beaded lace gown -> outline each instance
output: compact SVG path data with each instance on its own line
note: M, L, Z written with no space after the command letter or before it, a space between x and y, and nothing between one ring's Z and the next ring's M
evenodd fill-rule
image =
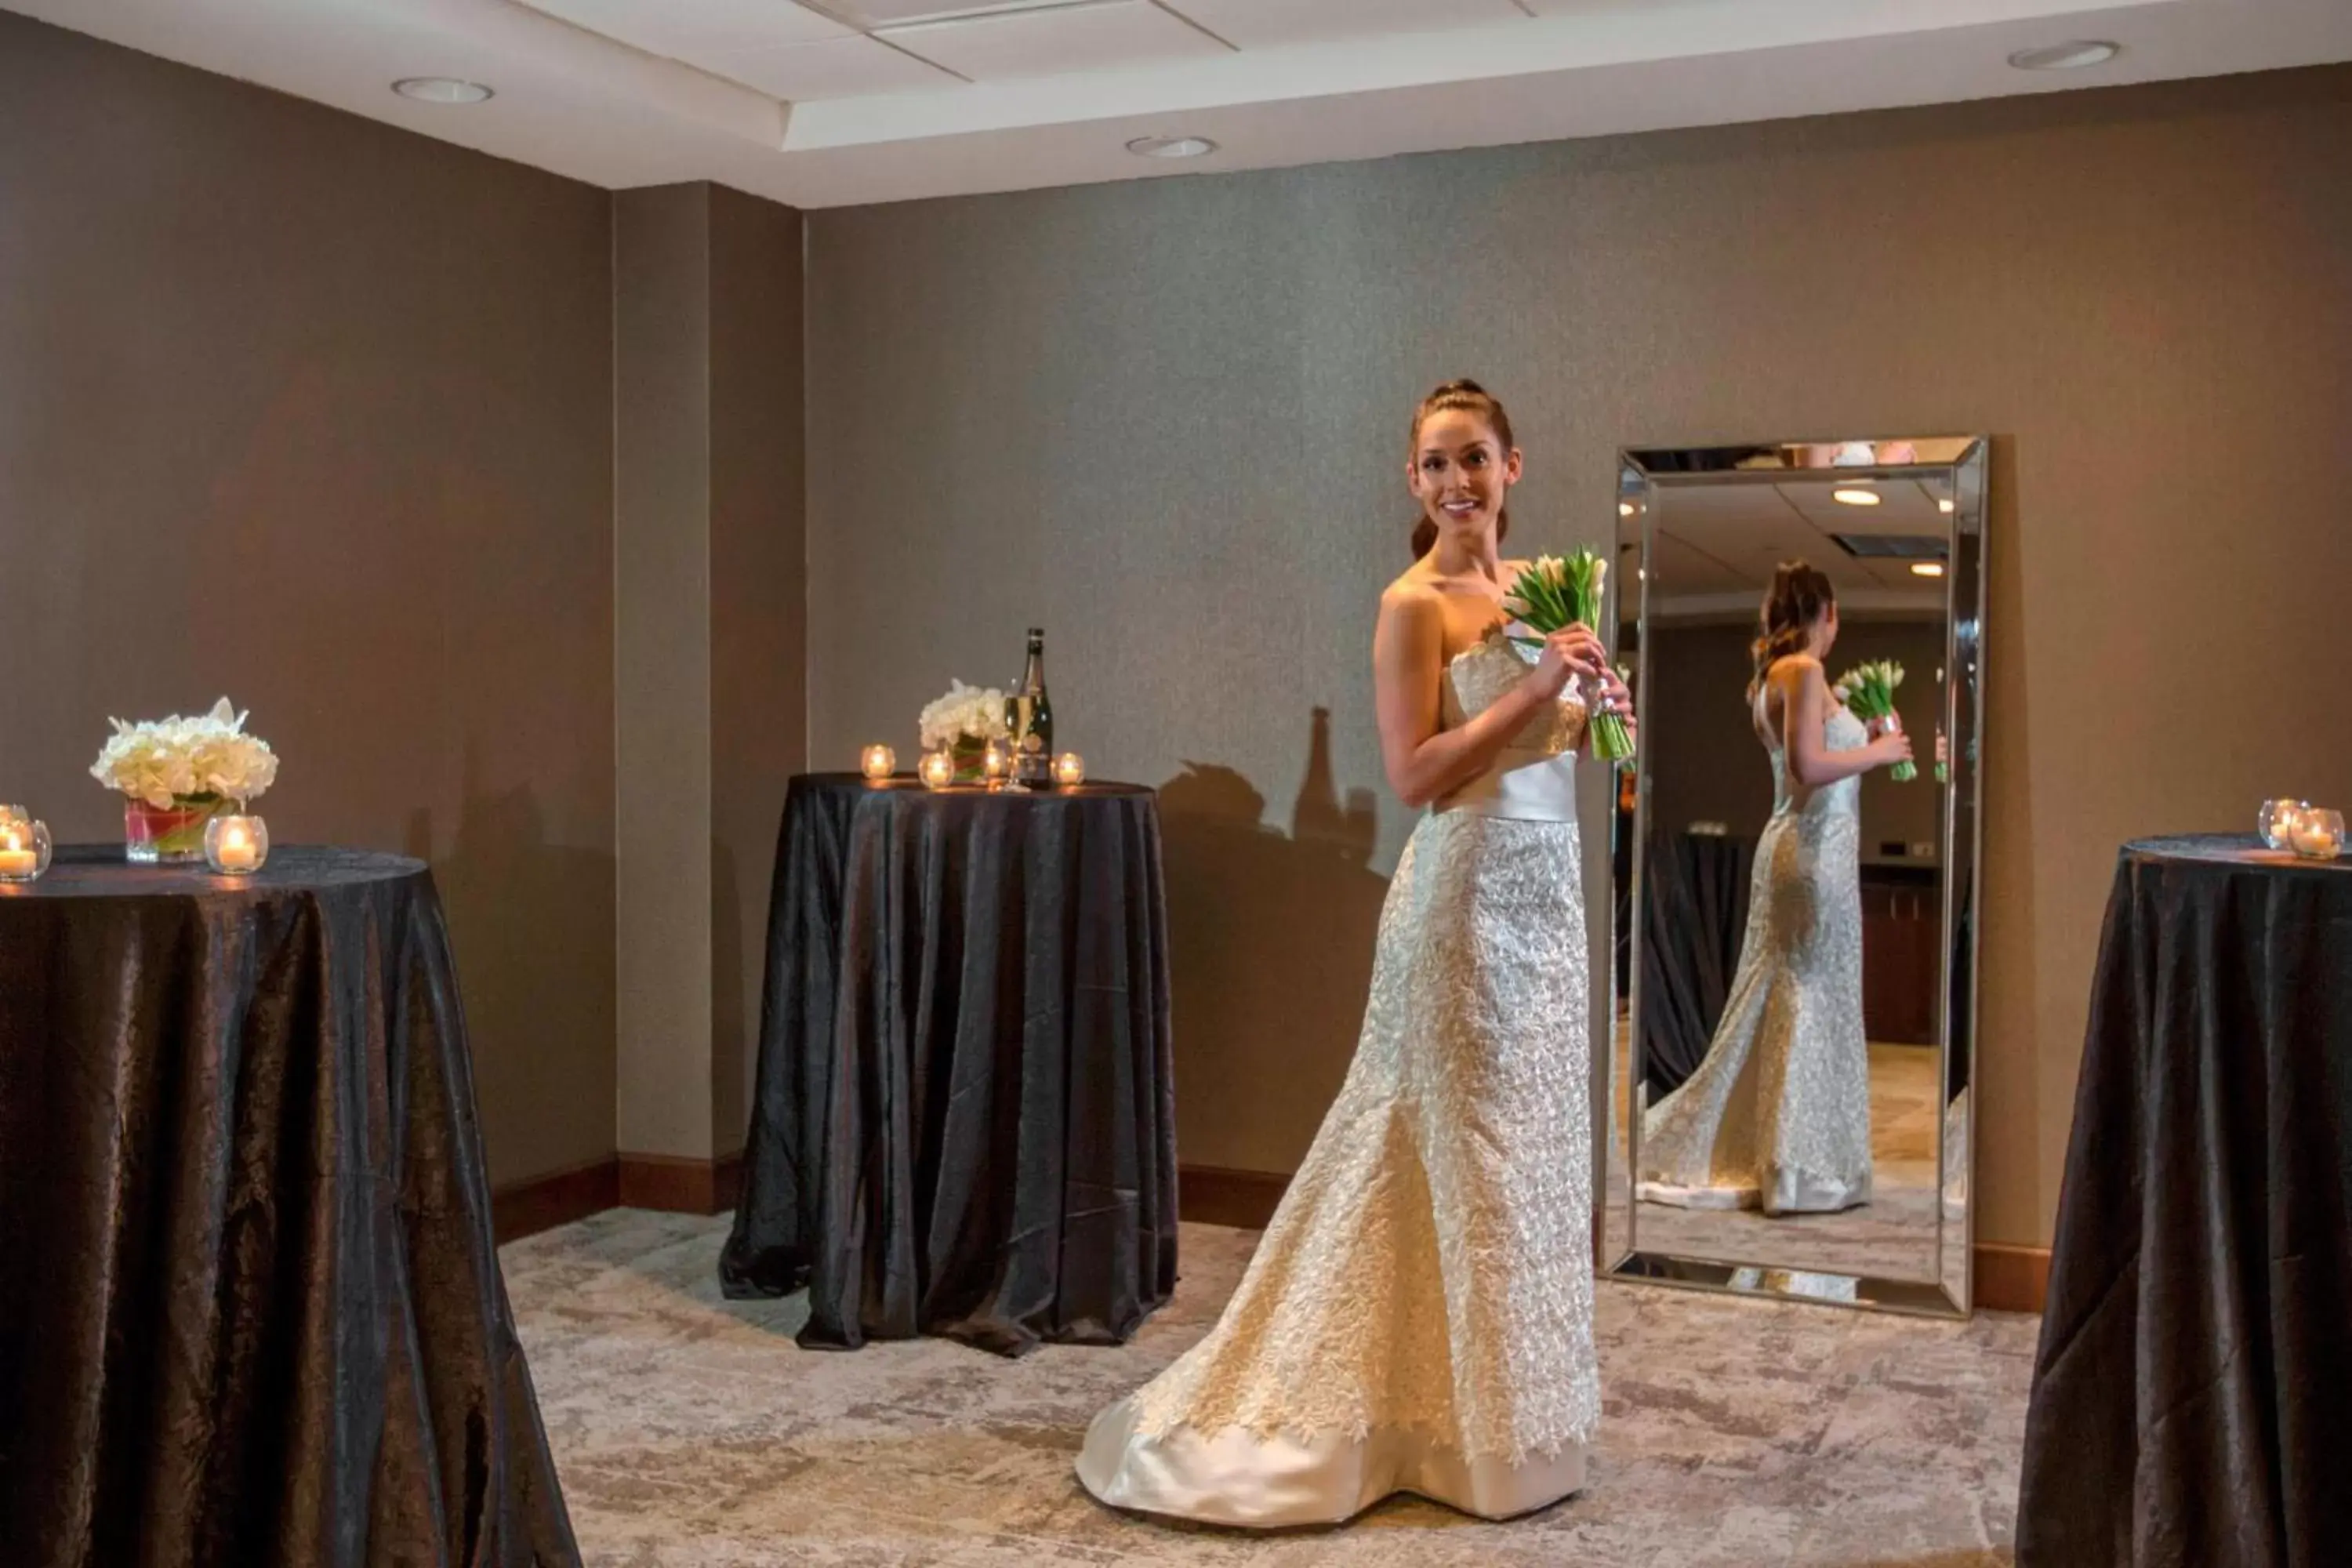
M1872 1175L1867 1047L1862 1011L1862 922L1859 887L1859 775L1810 791L1797 782L1782 747L1770 745L1776 806L1758 845L1742 952L1709 1050L1689 1079L1643 1115L1638 1196L1644 1201L1693 1208L1757 1207L1770 1215L1838 1211L1870 1200ZM1848 709L1839 705L1825 721L1824 742L1833 752L1866 745L1868 731Z
M1592 1331L1586 939L1570 754L1583 733L1584 708L1571 697L1520 731L1486 773L1434 805L1412 835L1384 902L1368 1006L1349 1074L1214 1330L1147 1385L1098 1415L1076 1467L1084 1486L1108 1505L1218 1523L1265 1528L1341 1521L1392 1491L1411 1491L1489 1519L1533 1510L1580 1489L1600 1399ZM1522 679L1533 656L1496 634L1450 662L1442 690L1443 723L1456 728Z

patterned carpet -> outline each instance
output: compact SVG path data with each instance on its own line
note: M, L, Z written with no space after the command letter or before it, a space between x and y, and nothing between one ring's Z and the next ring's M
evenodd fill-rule
M1154 1524L1101 1509L1078 1489L1069 1470L1085 1423L1097 1407L1153 1373L1205 1330L1247 1260L1255 1233L1188 1226L1178 1299L1121 1350L1050 1347L1015 1363L935 1341L878 1345L856 1353L804 1352L793 1344L802 1301L725 1302L714 1269L727 1221L618 1210L507 1247L501 1255L583 1552L591 1568L714 1568L790 1563L844 1568L1045 1568L1054 1564L1246 1564L1255 1568L1495 1568L1827 1564L1848 1568L1982 1568L2007 1563L2036 1320L1988 1314L1960 1325L1603 1283L1597 1310L1606 1411L1589 1490L1546 1512L1506 1525L1486 1525L1413 1500L1391 1500L1343 1530L1260 1537Z

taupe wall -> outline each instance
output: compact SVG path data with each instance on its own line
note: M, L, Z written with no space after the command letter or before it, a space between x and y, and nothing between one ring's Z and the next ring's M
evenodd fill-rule
M0 14L0 798L26 802L69 839L120 839L120 808L85 773L113 714L140 718L233 696L284 758L281 781L263 805L281 840L337 840L431 855L460 960L493 1180L508 1181L604 1156L614 1146L611 202L604 192Z
M1409 819L1380 786L1366 649L1376 593L1405 563L1402 428L1414 397L1443 376L1475 374L1509 400L1529 462L1515 511L1525 545L1608 542L1615 447L1909 429L1993 432L1980 1236L2044 1241L2057 1190L2091 963L2116 843L2136 833L2232 826L2279 789L2352 800L2352 728L2325 721L2344 661L2352 388L2352 70L2330 70L1637 138L821 213L810 217L810 740L816 764L845 767L868 737L910 742L914 712L951 677L1009 679L1029 623L1045 625L1059 730L1105 773L1167 785L1183 1155L1192 1163L1285 1170L1302 1152L1350 1051L1381 883Z
M763 966L769 878L785 783L805 755L800 214L705 183L621 192L614 197L617 351L620 848L618 1070L618 1152L705 1160L736 1152L744 1142Z
M710 188L712 375L710 593L712 1043L713 1152L730 1155L744 1143L764 974L769 892L785 783L806 765L805 474L803 438L803 215L719 186Z

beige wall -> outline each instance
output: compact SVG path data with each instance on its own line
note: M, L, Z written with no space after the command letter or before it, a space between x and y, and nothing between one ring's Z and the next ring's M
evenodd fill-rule
M499 1182L598 1159L613 1148L614 832L610 198L595 189L0 14L0 798L25 801L70 840L121 839L120 807L84 773L113 715L157 716L232 695L284 759L265 808L280 840L334 840L430 855L447 905L469 1021L491 1175Z
M2352 384L2352 68L1828 120L822 213L810 217L810 740L816 766L846 766L864 739L910 740L915 710L952 677L1009 679L1024 625L1046 626L1058 729L1105 773L1166 786L1182 1151L1189 1163L1286 1170L1301 1153L1351 1049L1382 879L1410 820L1380 785L1366 650L1375 595L1405 561L1401 443L1412 400L1438 378L1472 373L1510 401L1529 465L1515 510L1524 544L1607 543L1619 444L1729 441L1868 428L1993 432L1980 1236L2011 1243L2046 1240L2059 1179L2091 966L2116 842L2137 833L2234 826L2279 789L2352 800L2352 728L2329 721L2344 661Z
M710 880L712 952L711 1054L714 1152L723 1156L741 1149L747 1131L765 963L769 893L785 782L806 765L806 668L802 214L714 186L710 189L712 379L709 647L711 718Z
M620 858L617 1145L620 1152L704 1160L739 1151L745 1137L764 964L767 897L784 784L805 755L800 214L705 183L626 191L615 195L618 651Z

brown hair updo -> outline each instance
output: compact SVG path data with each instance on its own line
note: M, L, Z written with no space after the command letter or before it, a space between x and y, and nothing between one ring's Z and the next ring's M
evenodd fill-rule
M1507 412L1499 401L1474 380L1464 378L1445 382L1431 392L1419 405L1412 421L1408 439L1409 455L1416 464L1419 432L1425 421L1435 413L1465 410L1485 420L1493 429L1502 447L1501 457L1507 459L1517 445ZM1415 561L1428 553L1438 539L1438 528L1424 513L1416 519L1410 539ZM1508 516L1507 506L1497 514L1497 542L1507 534Z
M1751 645L1753 673L1748 691L1751 701L1761 687L1771 666L1779 659L1805 650L1814 626L1835 603L1834 588L1825 574L1801 559L1780 564L1759 613L1759 635Z

